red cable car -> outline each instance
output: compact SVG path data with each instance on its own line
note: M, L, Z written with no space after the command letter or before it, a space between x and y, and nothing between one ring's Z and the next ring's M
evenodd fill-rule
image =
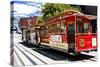
M90 15L86 15L76 11L71 10L60 14L48 19L47 24L45 24L46 28L45 29L41 27L42 31L41 29L40 38L40 43L43 45L45 45L57 50L63 51L64 52L73 53L77 54L75 53L79 53L83 51L87 51L96 50L97 48L97 24L96 20L97 20L96 16Z
M48 19L47 20L45 24L39 27L34 29L34 31L31 31L29 37L30 35L30 40L26 39L30 42L35 44L39 46L40 45L49 47L63 52L76 54L81 52L86 51L97 50L97 44L98 46L97 41L97 17L92 15L86 15L81 13L77 11L71 10L64 12L58 15L52 17Z

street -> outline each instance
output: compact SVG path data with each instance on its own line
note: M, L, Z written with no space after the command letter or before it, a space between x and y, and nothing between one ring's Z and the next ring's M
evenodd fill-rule
M21 34L19 34L15 32L14 33L13 38L13 42L11 42L15 44L11 47L11 62L12 60L11 64L15 66L23 66L21 65L25 66L29 65L28 66L32 65L47 64L56 64L63 63L67 64L69 63L84 62L93 62L97 61L97 51L93 51L88 53L84 52L83 52L80 54L76 56L75 56L65 53L51 49L47 49L43 48L39 47L41 48L35 46L35 45L24 43L22 42L21 38Z

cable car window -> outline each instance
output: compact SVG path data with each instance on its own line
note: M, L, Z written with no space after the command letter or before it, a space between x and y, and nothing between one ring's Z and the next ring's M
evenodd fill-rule
M51 24L47 27L49 27L49 33L55 32L54 31L55 24Z
M84 31L83 27L82 18L77 18L76 21L77 29L77 33L83 33Z
M58 23L55 28L57 28L57 33L60 33L60 29L61 25L62 24Z
M51 33L51 24L49 24L48 27L49 31L48 29L48 32Z
M89 23L84 23L84 33L88 33L89 31Z
M97 20L95 19L93 20L91 20L92 32L92 33L96 33L97 31Z
M52 33L54 28L54 24L51 24L51 28L50 26L51 30L51 34Z
M48 32L50 33L51 32L50 25L49 23L48 28Z
M75 27L74 22L73 24L72 22L68 24L68 34L74 34L75 32Z
M56 22L52 24L48 25L49 33L66 33L66 24L65 20L61 21L63 20Z
M66 33L66 23L64 19L62 22L61 20L61 31L62 33Z

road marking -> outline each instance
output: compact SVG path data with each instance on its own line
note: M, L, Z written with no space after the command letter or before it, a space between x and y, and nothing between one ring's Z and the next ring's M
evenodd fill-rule
M97 56L97 52L93 51L95 52L88 52L90 53L82 52L81 53L83 54L93 56Z
M19 57L16 53L15 50L13 54L14 56L14 60L16 60L16 62L14 62L14 66L23 66L23 63L22 63L20 58Z
M32 60L37 64L46 64L44 63L34 56L28 52L25 52L25 54L27 54L31 59Z
M56 62L58 61L56 61L51 59L43 55L42 55L39 53L28 48L20 44L19 46L20 46L25 49L30 53L40 60L46 64L52 64Z
M32 65L33 65L26 57L18 48L14 46L14 48L21 59L24 64L25 65L29 65L27 66Z
M20 50L24 50L23 54L24 52L24 56L25 54L29 60L35 65L40 64L46 64L44 63L34 56L30 53L28 52L24 49L19 46L17 46ZM34 60L35 60L35 61L34 62Z
M90 58L91 61L97 61L97 59L95 58Z

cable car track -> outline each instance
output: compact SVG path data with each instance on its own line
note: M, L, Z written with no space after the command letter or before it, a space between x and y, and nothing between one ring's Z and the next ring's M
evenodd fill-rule
M37 63L33 60L26 54L24 53L26 52L24 52L19 48L16 46L23 54L27 57L29 61L32 61L30 62L34 65L37 65ZM32 55L38 59L45 64L47 63L43 61L34 55L32 53Z
M16 51L15 49L14 51L15 53L18 58L21 62L22 65L25 66L24 62L22 60L19 55Z
M28 57L29 56L24 53L27 52L35 57L44 64L48 64L47 61L45 61L42 59L38 57L34 54L30 52L21 46L20 47L20 48L18 47L19 45L18 46L14 45L27 57L32 63L34 64L32 65L37 65L39 63L34 63L32 62L36 62L34 60L30 60L32 59ZM21 48L24 49L25 51L24 52L20 49Z

